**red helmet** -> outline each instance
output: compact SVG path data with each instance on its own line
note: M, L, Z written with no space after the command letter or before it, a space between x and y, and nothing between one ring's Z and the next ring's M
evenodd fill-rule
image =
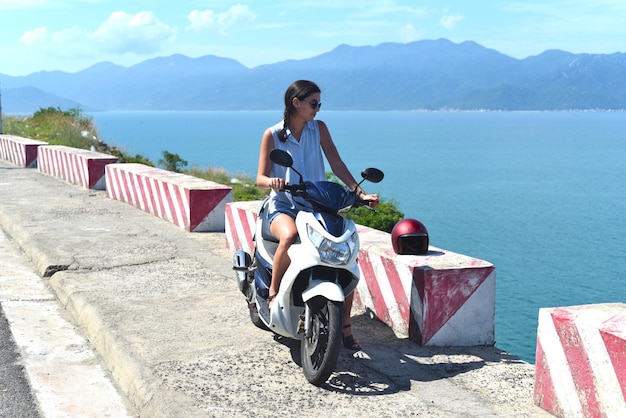
M396 253L402 255L420 255L428 253L429 241L428 231L424 225L419 220L408 218L400 221L393 227L391 237L393 248Z

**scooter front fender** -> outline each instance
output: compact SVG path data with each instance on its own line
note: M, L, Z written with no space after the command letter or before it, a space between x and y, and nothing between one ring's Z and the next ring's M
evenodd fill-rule
M327 299L338 302L342 302L345 300L345 296L342 287L336 283L327 281L313 280L310 284L308 288L303 291L302 296L304 302L307 302L313 298L317 296L322 296Z

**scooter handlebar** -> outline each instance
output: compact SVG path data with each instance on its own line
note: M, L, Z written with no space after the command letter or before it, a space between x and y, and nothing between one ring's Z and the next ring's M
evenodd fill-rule
M290 193L295 196L304 196L306 193L306 186L303 184L295 184L293 185L285 185L281 190L281 191L285 191Z
M291 185L286 185L279 191L282 191L290 193L294 196L301 197L307 197L306 185L302 183ZM363 206L369 210L376 212L376 210L368 205L370 201L362 199L357 195L355 191L351 191L355 196L355 201L353 205L354 208Z
M355 204L352 206L357 207L364 207L369 210L375 212L377 211L369 205L369 201L367 200L361 199L359 195L356 195L355 198Z

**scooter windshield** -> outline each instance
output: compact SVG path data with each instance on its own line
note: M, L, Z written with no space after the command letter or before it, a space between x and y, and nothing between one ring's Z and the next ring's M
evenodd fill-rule
M313 204L334 212L339 212L350 208L355 202L354 194L343 186L337 183L328 181L324 181L320 182L305 182L307 195L308 195L306 199Z

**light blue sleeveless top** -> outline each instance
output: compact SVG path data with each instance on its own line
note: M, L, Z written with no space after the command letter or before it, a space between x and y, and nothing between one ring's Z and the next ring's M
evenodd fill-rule
M306 123L299 142L294 138L289 129L287 129L288 139L284 142L280 141L279 133L283 126L283 120L270 128L274 141L274 148L283 150L289 153L293 159L293 166L303 177L303 181L322 181L326 179L324 163L320 139L319 123L315 120ZM294 218L297 211L290 194L272 190L270 194L269 209L270 220L274 217L274 212L288 213ZM301 178L294 171L272 163L270 177L277 177L285 179L290 184L297 184ZM296 199L299 205L305 203L300 199Z

